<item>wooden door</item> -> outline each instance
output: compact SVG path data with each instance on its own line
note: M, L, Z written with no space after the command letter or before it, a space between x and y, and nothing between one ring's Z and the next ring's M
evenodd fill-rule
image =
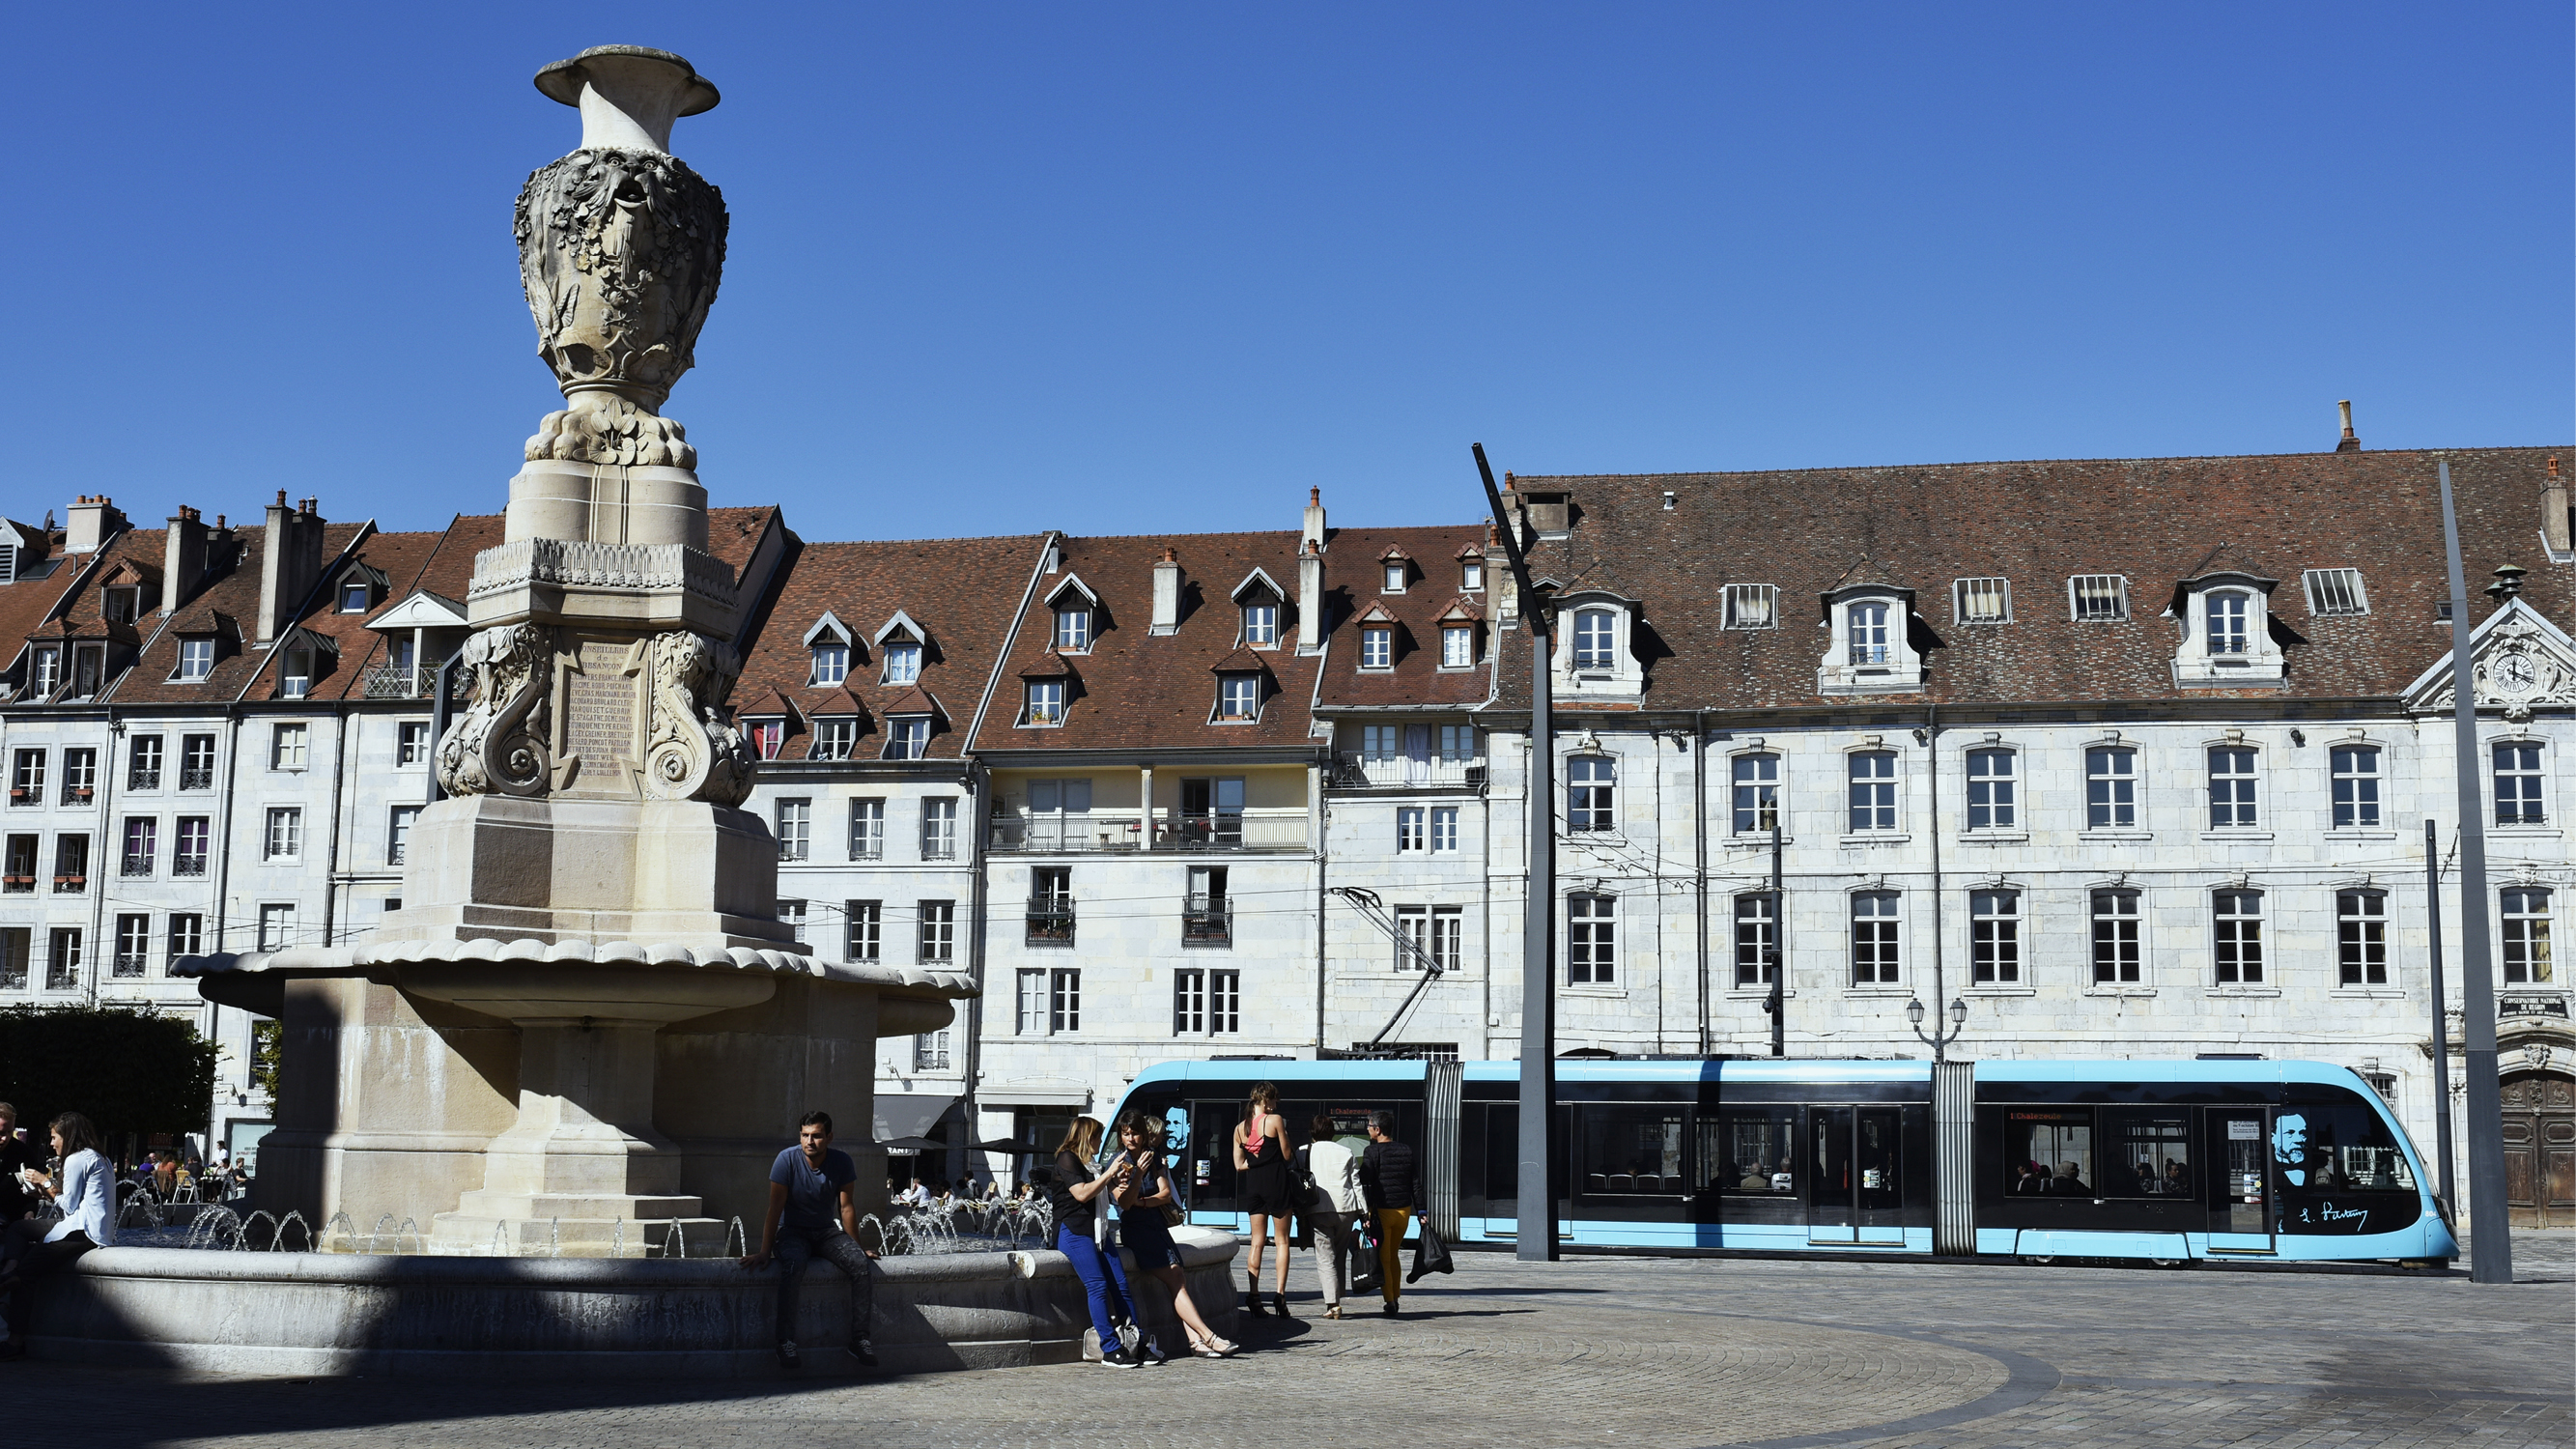
M2515 1226L2558 1227L2576 1225L2576 1079L2527 1072L2506 1078L2501 1085L2503 1140L2511 1221Z

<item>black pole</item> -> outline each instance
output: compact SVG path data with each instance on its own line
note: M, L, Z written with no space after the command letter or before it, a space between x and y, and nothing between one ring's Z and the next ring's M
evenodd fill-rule
M1516 518L1506 513L1481 442L1472 447L1495 524L1513 571L1521 621L1530 629L1532 726L1527 805L1529 872L1524 929L1521 1062L1518 1128L1516 1258L1522 1261L1556 1261L1559 1256L1554 1228L1555 1199L1551 1169L1557 1158L1553 1084L1554 1038L1553 960L1554 888L1552 689L1550 670L1550 621L1529 577Z
M1782 829L1780 819L1780 803L1775 785L1771 803L1773 819L1771 829L1772 885L1771 893L1772 927L1767 954L1771 986L1767 1007L1771 1016L1771 1055L1775 1058L1785 1058L1785 956L1783 950L1785 926L1785 903Z
M2440 875L2437 828L2433 819L2425 820L2430 950L2431 1025L2435 1078L2434 1097L2440 1196L2456 1215L2457 1207L2452 1111L2449 1101L2449 1053L2446 1017L2446 992L2441 934Z
M2461 820L2461 918L2463 938L2464 1059L2473 1281L2510 1284L2513 1278L2501 1116L2496 1007L2489 930L2483 823L2485 806L2478 748L2468 603L2450 472L2446 460L2438 465L2452 610L2455 770Z

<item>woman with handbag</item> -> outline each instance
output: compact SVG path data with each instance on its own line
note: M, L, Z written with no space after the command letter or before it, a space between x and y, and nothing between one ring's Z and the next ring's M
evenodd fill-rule
M1163 1157L1163 1123L1141 1112L1129 1111L1117 1123L1124 1186L1115 1200L1122 1244L1133 1257L1136 1272L1162 1285L1172 1296L1174 1310L1189 1337L1191 1352L1200 1357L1230 1357L1240 1346L1218 1335L1204 1318L1187 1289L1184 1258L1169 1232L1183 1217ZM1170 1355L1157 1340L1153 1351L1158 1362L1168 1363Z
M1358 1158L1335 1139L1331 1116L1318 1113L1310 1124L1310 1142L1296 1151L1294 1162L1302 1198L1298 1208L1315 1232L1313 1248L1328 1319L1340 1320L1342 1281L1354 1243L1356 1226L1364 1206L1358 1178Z
M1259 1286L1266 1245L1275 1236L1277 1249L1274 1312L1283 1319L1289 1317L1286 1296L1289 1273L1290 1220L1294 1212L1284 1122L1278 1111L1279 1094L1275 1085L1264 1081L1252 1089L1244 1118L1233 1131L1233 1157L1237 1175L1238 1207L1249 1216L1251 1239L1248 1264L1247 1312L1261 1313Z

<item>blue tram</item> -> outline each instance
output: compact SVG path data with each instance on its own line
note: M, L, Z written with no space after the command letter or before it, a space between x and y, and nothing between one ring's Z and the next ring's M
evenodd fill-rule
M2458 1257L2447 1208L2430 1189L2421 1157L2377 1094L2347 1068L2303 1060L1927 1061L1568 1059L1557 1063L1558 1160L1553 1164L1556 1233L1564 1246L1595 1248L2155 1260L2390 1260L2423 1267ZM1359 1134L1372 1110L1394 1110L1402 1137L1423 1147L1431 1212L1465 1244L1512 1244L1521 1228L1517 1186L1517 1062L1281 1061L1165 1062L1137 1077L1120 1106L1168 1117L1192 1222L1247 1228L1234 1203L1230 1134L1256 1081L1276 1083L1294 1143L1323 1115L1337 1137Z

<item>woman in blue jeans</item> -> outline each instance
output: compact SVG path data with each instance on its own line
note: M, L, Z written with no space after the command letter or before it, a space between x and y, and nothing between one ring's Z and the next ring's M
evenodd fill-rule
M1107 1176L1095 1178L1088 1166L1100 1149L1104 1128L1099 1119L1077 1116L1055 1153L1047 1191L1054 1213L1055 1247L1069 1258L1084 1284L1105 1367L1131 1368L1143 1365L1143 1353L1125 1348L1118 1334L1118 1324L1134 1318L1124 1272L1116 1251L1104 1252L1094 1240L1103 1193L1114 1195L1126 1187L1132 1169L1125 1163L1114 1164Z

